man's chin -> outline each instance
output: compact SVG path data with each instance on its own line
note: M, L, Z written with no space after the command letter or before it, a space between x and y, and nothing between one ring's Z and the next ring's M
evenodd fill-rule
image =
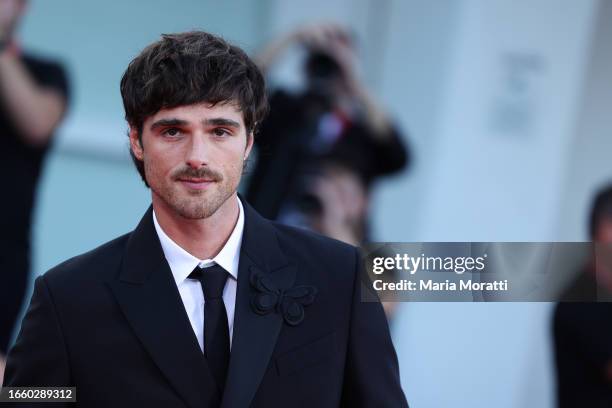
M184 217L191 219L196 219L207 218L217 210L218 206L216 203L218 201L214 195L206 194L200 191L200 194L188 194L183 196L181 200L179 200L172 205L173 209Z
M208 218L215 213L217 209L215 208L212 209L205 206L201 207L174 207L174 212L180 216L185 219L192 220L199 220Z
M216 195L201 194L196 197L192 196L182 201L171 204L172 210L185 219L194 220L206 219L215 214L223 205L229 197L223 199ZM209 196L205 198L204 196Z

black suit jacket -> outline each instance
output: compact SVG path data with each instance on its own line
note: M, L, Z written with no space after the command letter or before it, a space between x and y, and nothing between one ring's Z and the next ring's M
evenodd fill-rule
M34 293L15 345L9 353L4 382L4 386L75 386L79 407L236 407L407 407L400 385L397 360L381 304L360 301L359 254L354 247L307 232L275 224L260 216L245 203L245 226L240 256L231 357L225 391L220 392L199 347L153 225L150 208L135 230L92 251L68 260L36 279ZM304 307L304 317L300 324L289 324L279 309L264 314L256 313L252 305L253 297L261 293L250 281L254 275L264 276L284 288L306 285L316 287L317 293L313 303Z

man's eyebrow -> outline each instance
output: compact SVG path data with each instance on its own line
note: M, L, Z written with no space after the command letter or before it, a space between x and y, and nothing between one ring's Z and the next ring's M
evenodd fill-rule
M152 131L157 129L158 128L163 127L180 126L184 126L188 124L188 122L184 120L173 118L169 118L171 119L161 119L153 123L150 127Z
M202 122L204 125L213 126L227 126L236 128L240 128L240 124L237 122L233 120L225 118L219 117L221 118L213 118L207 119Z

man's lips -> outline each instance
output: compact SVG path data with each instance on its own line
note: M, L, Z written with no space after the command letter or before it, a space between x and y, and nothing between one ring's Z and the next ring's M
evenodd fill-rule
M216 181L212 179L202 178L180 178L177 180L187 187L192 189L201 190L206 188Z

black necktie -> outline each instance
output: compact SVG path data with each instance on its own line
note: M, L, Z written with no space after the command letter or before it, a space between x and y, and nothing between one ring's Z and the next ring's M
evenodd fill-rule
M223 391L229 362L230 350L229 333L227 313L225 307L222 296L228 273L220 266L216 264L213 266L205 268L196 267L188 278L200 280L205 300L204 315L204 353L210 367L217 382Z

